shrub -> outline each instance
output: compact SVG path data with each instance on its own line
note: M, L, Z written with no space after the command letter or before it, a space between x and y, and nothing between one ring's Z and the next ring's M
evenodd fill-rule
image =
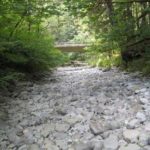
M6 86L8 85L10 80L18 78L18 80L21 72L21 74L32 73L36 73L40 72L47 71L52 68L63 63L66 59L64 55L58 50L54 48L53 44L53 40L48 36L44 34L43 36L38 37L37 34L33 34L25 33L24 31L24 33L17 35L10 41L4 41L0 42L0 73L1 71L0 80L1 87Z

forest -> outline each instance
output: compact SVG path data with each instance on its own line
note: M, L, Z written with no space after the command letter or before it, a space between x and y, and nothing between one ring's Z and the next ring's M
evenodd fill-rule
M61 52L55 48L55 43L64 42L75 42L79 43L90 42L90 46L85 49L84 60L93 66L100 67L111 67L116 66L122 69L130 71L139 71L146 75L150 74L150 0L72 0L61 0L63 1L55 0L1 0L0 3L0 87L5 88L17 80L23 80L28 78L28 76L43 74L45 72L63 64L69 61L69 55Z

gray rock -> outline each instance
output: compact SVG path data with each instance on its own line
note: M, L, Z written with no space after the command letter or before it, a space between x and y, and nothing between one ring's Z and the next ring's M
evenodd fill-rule
M28 129L24 129L26 130L23 130L24 137L26 138L27 142L31 144L34 143L34 139L32 131Z
M64 122L68 123L70 126L73 126L77 123L81 122L82 119L80 115L74 115L76 114L72 115L67 115L63 118Z
M147 98L140 98L140 103L143 104L148 104L149 102Z
M148 145L144 147L144 150L150 150L150 145Z
M59 150L59 148L51 141L47 139L46 138L45 145L45 149L48 150Z
M40 150L40 149L39 145L35 144L31 144L33 145L29 145L29 149L27 150Z
M51 132L55 130L55 124L49 123L51 124L46 124L42 126L44 126L42 130L41 131L41 135L44 137L48 137L48 136Z
M67 113L67 109L59 108L58 107L57 113L63 116L65 116Z
M137 128L140 124L139 120L138 119L134 119L132 120L131 120L128 122L126 127L128 128L126 129L132 129Z
M118 139L118 137L114 135L110 135L107 139L104 140L104 150L117 150L119 146Z
M136 144L130 144L126 146L124 146L119 148L119 150L144 150Z
M140 112L139 111L136 115L136 117L139 121L143 123L144 122L146 121L146 117L144 113Z
M56 145L60 148L66 150L67 150L68 146L67 141L65 140L55 140Z
M63 123L59 123L61 124L56 124L55 129L56 131L61 132L67 132L69 130L70 126L69 124Z
M8 113L4 112L5 111L0 111L0 120L6 121L8 118Z
M91 150L95 147L90 143L85 143L87 142L83 143L79 143L75 144L74 143L73 150Z
M89 125L91 132L95 135L97 135L102 133L108 130L108 126L107 128L104 123L101 121L95 121L91 120L90 123L90 127Z
M137 142L138 138L139 138L140 132L139 131L134 129L135 130L130 130L128 129L124 131L123 134L124 139L128 142Z
M17 149L19 150L28 150L28 146L26 145L22 145L22 146Z
M8 134L9 141L13 143L17 146L19 146L23 143L23 139L16 135L16 133L12 131L13 132L9 131L11 132Z
M150 132L150 123L146 123L145 128L146 131Z
M144 132L142 132L139 137L139 142L138 142L141 146L145 146L150 144L150 133Z
M94 149L92 150L102 150L103 149L103 145L102 141L98 141L100 142L96 142L94 145Z

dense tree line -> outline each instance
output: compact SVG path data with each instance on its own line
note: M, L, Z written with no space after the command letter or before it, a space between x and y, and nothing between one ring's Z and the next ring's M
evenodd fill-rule
M121 51L122 59L125 61L126 65L133 60L137 60L139 57L138 61L142 60L147 67L148 72L150 69L149 65L150 63L149 59L150 57L150 49L149 45L150 41L150 0L92 0L94 1L86 0L66 0L66 4L71 13L74 15L82 17L88 16L89 20L89 25L90 29L95 31L95 36L99 44L91 48L93 53L93 48L97 51L106 53L107 52L110 57L114 51Z
M57 0L1 0L0 3L0 85L5 86L11 79L18 78L27 73L33 73L42 72L58 65L65 61L64 55L54 48L54 40L58 42L75 41L83 42L86 41L91 41L95 40L92 46L88 50L88 56L93 64L104 66L120 65L121 61L120 56L122 56L122 59L126 66L131 66L147 73L150 73L150 0L73 0L65 0L61 1Z
M54 42L52 38L52 35L48 32L48 28L46 20L54 15L59 15L60 13L59 1L55 1L49 0L50 1L40 0L1 0L0 3L0 86L6 87L8 83L12 80L17 79L23 76L27 73L38 73L49 69L63 62L65 58L59 51L54 48Z

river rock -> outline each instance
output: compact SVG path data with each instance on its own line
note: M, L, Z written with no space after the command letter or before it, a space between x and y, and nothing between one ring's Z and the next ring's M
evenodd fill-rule
M31 144L33 145L29 145L29 149L27 150L40 150L40 149L39 145L35 144Z
M130 144L126 146L124 146L119 148L119 150L144 150L136 144Z
M140 132L137 130L132 130L126 129L123 133L123 135L124 139L128 142L137 142L138 138L139 138Z
M104 140L104 150L117 150L119 146L118 139L118 137L114 135L110 135L107 139Z
M142 146L150 145L150 133L144 132L142 132L139 137L139 144Z
M44 146L46 150L59 150L59 148L51 141L47 139L46 138L45 145L46 146Z
M146 117L144 113L140 112L139 111L136 115L136 117L139 121L143 123L144 122L146 121Z
M139 120L137 119L134 119L130 120L127 124L127 129L132 129L137 128L140 124Z
M103 122L104 121L95 121L91 120L90 123L90 129L93 134L96 135L100 134L106 131L107 131L108 128L107 128Z

